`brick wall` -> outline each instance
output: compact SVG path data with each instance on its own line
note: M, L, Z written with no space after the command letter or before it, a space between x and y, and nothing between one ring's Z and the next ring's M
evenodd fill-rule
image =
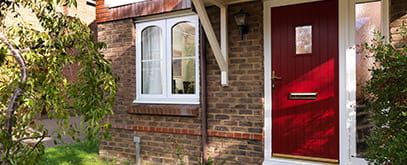
M150 115L156 111L165 111L166 109L177 110L185 108L199 111L199 106L195 105L155 105L133 104L132 102L136 96L136 92L135 41L135 28L132 19L127 19L123 20L98 24L98 37L100 41L107 43L107 48L105 52L106 57L112 60L112 65L114 73L120 77L116 98L116 102L114 106L115 115L108 119L113 125L111 132L113 136L112 139L103 141L100 147L102 156L108 157L113 156L117 156L127 158L134 158L135 148L133 141L133 136L137 136L141 137L141 155L143 164L173 164L176 160L176 146L182 146L183 155L187 161L193 164L197 164L200 157L200 132L201 122L199 114L190 116L179 116L172 114L160 114Z
M229 86L225 87L220 87L220 71L208 43L207 46L207 68L208 90L208 130L210 135L211 131L217 131L227 133L238 133L247 134L254 137L260 137L249 140L247 139L238 139L211 137L209 140L210 151L209 155L219 161L226 160L226 164L260 164L263 159L263 143L262 138L264 118L263 113L264 80L263 57L263 45L262 2L258 2L246 3L229 6L228 10L229 60ZM239 12L241 8L250 15L247 19L249 27L249 33L244 36L243 40L240 40L239 30L235 22L233 15ZM208 9L208 14L218 36L219 36L220 20L218 8L214 7Z
M263 119L264 73L263 58L262 1L228 6L229 18L228 26L229 36L229 54L230 86L221 88L220 81L220 72L209 44L206 44L208 93L208 154L215 162L229 164L260 164L263 159L263 127L264 123ZM179 105L141 105L131 103L135 97L135 31L132 18L123 20L106 22L98 24L99 32L99 40L107 43L108 47L105 51L106 56L113 61L114 73L121 77L118 87L115 109L116 115L107 119L113 124L112 139L103 141L100 148L101 155L106 157L117 156L123 158L134 159L135 148L132 140L134 135L141 137L141 152L142 164L175 164L177 160L176 151L179 145L182 149L182 158L188 164L198 164L201 154L200 117L201 109L200 105L193 106ZM399 37L397 29L403 26L407 26L407 2L403 0L391 0L391 32L394 44L399 45L407 42ZM241 9L249 13L248 21L250 29L249 33L245 35L243 40L240 40L239 31L232 16ZM219 38L219 9L215 7L209 7L208 12L216 34ZM177 110L185 108L190 109L189 115L179 116ZM154 115L156 111L161 112Z
M112 135L112 140L106 140L101 142L100 155L106 158L119 158L119 162L135 162L135 152L136 154L135 144L132 137L136 136L141 137L140 149L142 164L168 164L175 165L179 160L176 154L177 148L180 147L181 159L187 164L197 164L201 157L200 148L200 136L192 135L177 134L153 132L128 130L124 129L111 129L110 132Z
M260 164L263 158L263 88L263 75L262 2L254 2L229 6L229 52L230 86L221 88L220 79L220 71L208 43L206 49L207 54L208 114L209 155L217 162L225 161L226 164ZM182 158L189 164L197 164L201 157L201 120L200 116L201 110L201 105L157 105L135 104L131 103L136 98L135 37L135 27L132 19L122 19L98 24L98 36L100 41L107 43L108 47L105 51L106 58L111 59L114 73L120 77L114 110L116 114L108 119L114 127L110 130L113 135L111 139L103 141L100 147L100 154L105 157L117 157L135 159L135 145L132 141L134 136L141 136L141 152L142 164L173 164L177 162L177 145L182 148ZM250 14L248 21L250 28L249 34L244 35L244 40L240 40L239 32L233 17L241 8ZM217 34L219 35L219 8L211 7L207 10ZM183 115L177 112L181 109L187 109L189 113Z
M263 159L263 144L261 140L246 140L229 138L209 137L209 146L208 150L209 154L209 157L214 158L214 161L219 164L223 162L225 164L235 165L240 164L248 165L253 164L261 164Z
M401 27L406 27L407 29L407 1L405 0L391 0L390 15L390 30L392 42L395 46L399 48L403 45L407 45L407 40L402 38L400 34L399 35L399 31Z

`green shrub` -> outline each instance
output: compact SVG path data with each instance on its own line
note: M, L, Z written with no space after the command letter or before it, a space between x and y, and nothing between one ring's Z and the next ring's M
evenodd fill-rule
M401 165L407 163L407 49L405 46L402 48L396 48L389 43L385 41L383 37L378 33L377 36L370 45L364 43L363 47L370 52L375 60L374 67L371 68L372 78L367 82L367 86L364 90L369 96L367 105L367 109L373 112L372 121L376 127L372 130L372 134L367 140L369 148L367 159L374 164L382 164ZM401 35L404 36L407 34L407 29L402 29Z

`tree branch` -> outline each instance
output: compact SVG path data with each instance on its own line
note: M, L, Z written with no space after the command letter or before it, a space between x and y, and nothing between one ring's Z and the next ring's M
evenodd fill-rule
M21 53L26 52L30 50L30 48L27 48L20 50Z
M48 136L42 136L40 140L33 146L32 151L42 142L45 137L50 137Z
M39 144L37 143L39 143L46 137L51 137L49 136L45 136L43 132L43 135L38 136L34 136L21 138L15 141L13 145L15 145L20 142L24 140L32 139L36 139L40 138L40 140L41 141L37 142L35 146Z
M25 140L32 139L36 139L40 138L40 139L32 148L30 152L34 151L34 150L42 141L45 137L51 137L49 136L45 136L44 134L46 133L44 131L43 134L44 135L39 136L26 137L19 139L13 143L13 146L18 146L17 144L22 141ZM20 148L19 146L14 152L16 153L19 152Z
M8 49L12 52L13 56L16 60L17 61L20 68L21 73L20 82L21 85L13 92L13 96L12 96L7 108L6 115L6 123L5 128L6 126L6 130L8 133L10 137L12 133L12 117L16 109L15 107L16 105L16 101L21 97L20 93L24 90L27 80L27 71L26 67L25 62L21 54L20 50L16 49L9 41L7 37L2 35L1 37L0 35L0 40L7 45Z
M35 45L28 48L26 48L19 51L22 53L32 50L37 49L44 46L43 43L44 45L44 41L39 41L39 43Z

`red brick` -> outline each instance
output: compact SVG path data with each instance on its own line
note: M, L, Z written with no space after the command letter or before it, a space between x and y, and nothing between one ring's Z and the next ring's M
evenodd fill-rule
M242 133L242 138L249 139L250 138L250 134L244 133L243 135Z
M237 138L242 138L242 134L240 133L234 133L234 137Z

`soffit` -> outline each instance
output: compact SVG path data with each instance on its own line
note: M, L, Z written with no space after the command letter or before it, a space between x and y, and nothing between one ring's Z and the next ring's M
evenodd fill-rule
M214 1L218 1L220 3L228 5L236 4L241 3L255 1L257 0L203 0L205 5L206 6L210 6L215 5L211 2Z

